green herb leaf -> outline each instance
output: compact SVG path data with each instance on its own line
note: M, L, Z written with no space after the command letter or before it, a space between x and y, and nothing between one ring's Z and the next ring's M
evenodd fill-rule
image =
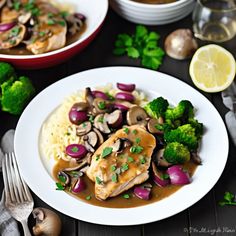
M66 181L66 177L61 175L59 175L58 178L59 179L61 183L65 183Z
M141 25L138 25L136 28L135 36L137 39L141 39L142 38L148 34L148 31L146 27Z
M116 183L118 181L118 177L116 173L114 174L113 174L111 178L112 182Z
M75 153L78 152L79 148L77 147L73 147L72 146L71 151Z
M146 158L143 156L140 157L140 162L141 164L145 164L146 162Z
M111 166L111 171L115 171L116 170L116 166L114 165Z
M128 199L130 198L130 195L129 194L125 194L124 193L123 198Z
M130 148L130 152L133 153L139 154L140 153L143 151L143 147L141 146L133 146Z
M56 184L57 187L56 190L65 190L65 186L62 185L62 183L58 182Z
M141 140L138 136L135 140L135 141L138 145L141 141Z
M137 130L135 129L131 132L136 135L137 134Z
M103 150L102 154L101 155L102 158L104 158L111 154L113 149L112 147L105 147Z
M97 176L96 176L95 180L96 178L96 183L100 185L102 184L102 180Z
M86 196L86 200L91 200L92 196L91 198L91 195L87 195L89 196Z
M132 157L128 157L127 161L130 163L135 161L134 160Z
M98 108L102 110L104 110L106 107L106 103L103 101L102 101L98 103Z
M122 130L127 134L129 133L129 129L126 127Z
M94 160L98 161L100 158L100 156L98 155L96 155L96 159Z
M132 47L129 47L125 50L127 50L127 53L129 57L134 58L139 58L140 54L138 50L136 48Z
M121 171L124 172L128 170L129 168L128 164L126 163L121 166Z

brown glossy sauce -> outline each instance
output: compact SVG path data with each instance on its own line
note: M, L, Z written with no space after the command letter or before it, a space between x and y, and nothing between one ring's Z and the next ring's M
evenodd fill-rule
M68 191L66 192L74 197L78 198L83 201L85 201L90 204L103 207L114 208L127 208L140 206L156 202L165 198L169 196L181 188L181 186L170 185L165 187L160 187L151 181L151 177L149 182L154 186L152 187L151 196L150 200L143 200L136 197L133 193L133 188L123 193L118 196L110 198L104 201L99 200L95 198L94 189L94 183L85 175L81 178L83 178L86 184L86 189L78 194L73 194ZM53 172L53 176L57 182L57 173L65 168L72 167L67 161L59 160L57 164L54 167ZM192 177L197 167L197 165L190 161L182 166L187 170ZM126 199L122 196L126 193L130 195L130 199ZM86 200L87 196L91 196L91 200Z
M164 4L178 1L176 0L133 0L133 1L142 3L153 4Z
M0 54L15 55L34 55L34 54L30 52L30 51L26 49L26 45L22 44L21 44L18 46L13 48L7 49L0 49ZM65 46L69 45L75 42L80 38L81 34L83 34L85 32L86 28L86 25L85 22L81 28L80 32L77 33L72 36L73 35L67 35L66 45Z

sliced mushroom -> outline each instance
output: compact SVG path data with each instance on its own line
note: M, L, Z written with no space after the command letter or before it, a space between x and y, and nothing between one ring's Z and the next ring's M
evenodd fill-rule
M103 133L107 134L111 133L111 131L108 126L107 122L105 121L104 116L103 114L100 114L96 116L94 120L94 126Z
M114 143L112 146L113 149L111 150L114 152L119 152L122 146L122 142L120 138L118 138Z
M83 140L88 142L92 147L95 147L98 142L98 138L97 134L93 131L90 132L83 137Z
M88 86L85 90L85 98L87 103L88 103L92 108L93 104L94 97L90 88Z
M0 0L0 8L1 8L5 5L6 1L7 0Z
M104 116L104 118L107 122L112 128L116 128L120 126L122 123L123 119L122 112L120 110L116 110L111 113L110 114L106 113Z
M92 125L90 121L85 121L87 122L84 122L77 127L76 130L76 135L81 136L82 136L90 132L92 128Z
M195 164L200 165L202 164L202 161L199 155L195 152L194 152L192 153L191 154L191 159Z
M129 125L133 125L138 124L145 126L147 124L147 120L145 120L149 117L148 116L144 109L139 106L134 106L130 108L127 113L127 122Z
M8 49L16 46L20 44L23 40L25 36L26 32L26 28L25 26L21 24L17 24L17 25L13 27L9 30L1 33L0 36L0 49Z
M98 138L98 145L100 145L104 142L104 138L100 131L96 128L93 128L94 132L97 134Z
M76 163L78 164L71 167L68 167L63 170L64 172L75 171L79 170L90 163L91 155L92 154L88 153L85 158L82 159L82 162L78 163Z
M31 18L32 16L31 12L23 12L18 18L18 22L22 24L26 24Z
M89 145L88 141L84 141L86 142L84 144L88 152L92 153L96 152L95 151L94 147L90 144Z
M165 149L160 149L156 154L156 159L155 157L158 166L167 167L171 166L172 164L166 161L163 156L164 150Z
M153 119L153 118L149 120L147 126L149 132L155 134L163 134L163 131L158 130L157 127L158 124L161 124L160 121L161 121L160 119ZM162 125L164 123L162 122ZM163 119L162 120L162 121L163 121Z
M107 101L103 99L98 97L99 98L95 98L93 101L93 105L95 109L95 113L96 112L95 114L100 114L105 113L107 111L106 109L107 103Z

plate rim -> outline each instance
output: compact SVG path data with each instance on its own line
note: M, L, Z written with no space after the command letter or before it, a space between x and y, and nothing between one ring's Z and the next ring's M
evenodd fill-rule
M173 76L164 73L136 67L124 66L113 66L109 67L103 67L86 70L63 78L47 87L38 94L29 104L23 112L17 124L15 135L14 144L18 165L21 173L26 182L35 194L49 205L62 213L82 221L105 225L123 226L144 224L164 219L181 212L188 208L197 202L211 190L217 182L222 174L227 161L229 149L229 142L226 128L222 118L212 103L201 93L186 83ZM37 101L45 96L48 97L47 93L55 87L57 88L71 80L79 80L80 82L84 75L92 73L103 73L109 71L113 71L122 70L127 72L138 72L157 76L157 80L169 79L176 82L178 86L183 87L200 96L200 100L204 100L211 108L214 112L219 122L224 134L224 157L221 168L217 169L217 177L211 180L211 186L204 190L204 195L202 192L195 195L195 200L188 202L183 208L181 204L177 204L176 209L170 212L166 212L163 217L153 217L151 213L144 218L143 217L137 218L137 216L142 211L147 213L147 209L151 210L150 206L154 206L154 204L159 204L159 208L163 210L163 200L143 206L131 208L105 208L96 206L82 202L78 204L81 210L86 210L86 217L80 213L74 213L73 206L68 205L66 210L59 204L55 204L54 200L50 198L44 193L38 192L38 188L33 184L29 173L34 173L23 164L23 151L20 143L25 140L21 138L22 128L24 131L24 126L25 118L27 121L27 116L30 111ZM63 192L56 191L53 188L53 192L57 192L55 196L59 197L61 199L72 201L70 195ZM108 217L103 215L103 219L91 214L95 211L99 212L101 214L108 214ZM184 189L188 189L190 185L183 187L171 196L175 195L177 196L181 195L180 192ZM39 164L38 168L42 168L43 165L41 160ZM54 195L54 194L50 188L49 193ZM39 150L34 150L39 156ZM129 214L128 218L124 216L128 213ZM99 83L95 83L95 87L99 85ZM61 101L57 101L58 105L59 105ZM28 151L26 155L30 156ZM113 80L113 84L117 82ZM70 94L63 95L65 97ZM130 218L130 222L126 220ZM168 197L164 199L171 199ZM135 220L132 219L134 216ZM90 211L91 215L89 215Z

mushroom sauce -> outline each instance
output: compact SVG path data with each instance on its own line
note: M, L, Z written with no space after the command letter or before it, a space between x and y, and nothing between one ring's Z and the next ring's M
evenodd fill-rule
M143 92L136 91L134 84L125 84L117 83L118 90L111 87L106 89L92 90L86 87L85 92L75 94L62 104L48 119L43 126L41 136L41 146L42 154L48 158L53 157L56 161L52 173L58 190L62 190L82 200L94 205L115 208L124 208L140 206L158 201L169 196L186 184L191 184L191 179L198 165L202 162L197 153L197 146L190 148L174 141L170 143L166 142L163 131L158 127L166 124L164 117L154 118L154 113L150 115L149 104L158 100L160 105L166 104L166 109L174 110L163 97L159 97L148 103ZM189 112L193 107L189 101L183 100L179 104L186 106L189 114L193 119L193 113ZM165 149L178 145L176 149L168 150L169 154L165 154ZM47 145L50 152L45 152ZM198 128L203 124L198 123ZM182 114L186 115L187 110ZM59 121L58 117L63 117ZM182 123L183 127L187 123Z
M39 0L26 0L22 1L4 0L0 2L0 54L21 55L40 54L56 50L61 48L76 41L85 29L85 23L86 19L85 16L79 13L73 13L66 11L60 9L49 1Z

